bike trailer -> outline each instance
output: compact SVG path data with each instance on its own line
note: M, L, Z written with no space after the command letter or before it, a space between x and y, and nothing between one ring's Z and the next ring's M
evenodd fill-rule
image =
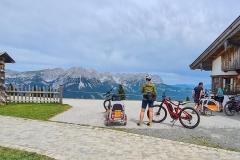
M121 99L121 96L116 94L115 93L112 97L111 101L110 102L109 112L107 112L106 117L106 126L110 125L109 124L109 123L118 122L123 123L121 124L126 125L127 123L127 117L125 113L125 108L124 103Z
M206 116L213 116L212 111L217 111L221 110L219 108L218 102L213 99L205 98L207 99L203 98L205 99L201 99L200 104L201 102L202 108Z

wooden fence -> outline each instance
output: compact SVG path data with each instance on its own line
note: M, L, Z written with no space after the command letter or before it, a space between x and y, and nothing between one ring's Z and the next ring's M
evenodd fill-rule
M7 97L7 102L16 102L14 103L21 102L29 102L48 103L58 103L62 104L62 100L63 88L61 84L59 87L59 89L53 89L50 87L38 87L36 86L31 88L29 87L22 87L18 88L13 86L12 90L8 89L6 89Z

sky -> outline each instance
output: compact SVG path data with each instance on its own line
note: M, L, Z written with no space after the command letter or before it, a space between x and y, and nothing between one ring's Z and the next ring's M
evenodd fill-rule
M19 71L29 71L46 69L61 68L65 70L75 67L91 68L99 72L122 73L139 73L146 72L152 75L159 75L166 84L198 84L200 81L206 84L211 84L210 72L198 70L191 70L189 66L240 14L239 8L240 4L239 0L171 0L130 0L30 0L0 0L0 52L7 52L17 63L5 65L7 69Z

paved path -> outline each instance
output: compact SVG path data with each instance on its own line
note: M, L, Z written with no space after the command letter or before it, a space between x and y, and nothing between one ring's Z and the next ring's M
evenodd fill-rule
M2 146L35 152L57 159L69 160L82 159L80 160L95 159L150 159L152 160L159 159L163 160L178 159L182 160L189 159L199 160L206 159L210 160L215 159L223 160L222 159L240 160L240 153L194 145L180 142L175 142L158 138L143 136L122 132L105 129L82 126L74 124L69 124L45 121L30 120L19 118L0 116L0 145Z

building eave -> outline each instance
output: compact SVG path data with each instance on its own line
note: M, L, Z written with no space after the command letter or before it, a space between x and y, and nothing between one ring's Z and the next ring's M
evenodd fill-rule
M191 64L189 65L190 69L194 70L196 69L207 70L211 70L211 66L208 65L208 67L204 68L205 63L209 64L210 63L215 59L216 59L221 51L225 49L224 44L228 39L237 38L239 38L240 40L240 16L238 16L238 18L230 25L227 28L203 53Z
M6 63L15 63L15 61L5 52L0 52L0 58L3 57L4 57L5 60L3 61Z

